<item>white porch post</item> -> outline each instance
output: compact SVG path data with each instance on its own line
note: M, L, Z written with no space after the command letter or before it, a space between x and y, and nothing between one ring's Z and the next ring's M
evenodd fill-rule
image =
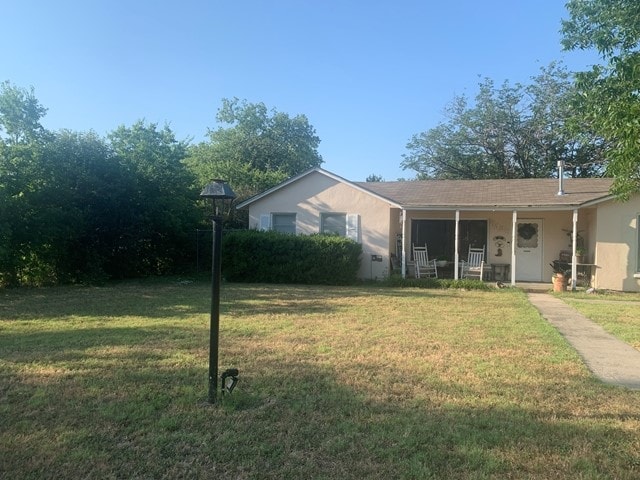
M403 207L402 212L402 245L401 274L403 279L406 278L406 211Z
M577 230L578 214L578 210L574 208L573 215L572 242L572 263L571 286L571 290L576 290L577 265L577 258L576 254L577 244Z
M460 211L456 209L455 216L455 228L454 251L454 280L459 280L459 254L458 250L459 244L459 229Z
M516 285L516 250L517 234L516 230L517 222L517 212L515 209L512 214L512 228L511 251L511 285L514 286Z

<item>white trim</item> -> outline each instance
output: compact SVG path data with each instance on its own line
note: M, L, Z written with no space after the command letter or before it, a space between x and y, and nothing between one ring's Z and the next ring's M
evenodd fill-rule
M460 265L459 256L459 230L460 214L460 210L456 210L455 215L455 226L454 249L454 280L459 280L459 270L458 266Z
M402 209L402 255L401 274L403 279L406 278L407 269L406 266L407 259L406 250L406 239L407 211L404 209Z
M516 257L517 229L517 225L518 217L517 210L513 210L512 215L512 223L511 258L511 285L515 287L516 283Z
M261 214L259 220L259 230L263 231L267 231L271 229L271 214Z
M358 243L361 243L360 226L360 214L348 213L346 216L346 237Z
M572 223L572 267L571 290L576 290L577 274L577 258L576 254L577 244L577 233L578 213L578 209L573 210Z

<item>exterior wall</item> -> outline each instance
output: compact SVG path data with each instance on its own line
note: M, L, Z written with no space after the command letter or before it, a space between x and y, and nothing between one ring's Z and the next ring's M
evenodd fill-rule
M596 255L595 262L598 266L596 270L596 288L640 292L640 276L638 272L638 224L637 219L640 214L640 196L636 195L627 202L623 203L612 201L599 205L597 210L596 243Z
M309 234L320 233L320 213L330 213L359 214L359 238L363 248L359 277L365 279L379 279L388 276L390 271L390 253L391 249L389 235L391 218L389 205L373 196L318 172L314 172L251 204L249 208L249 229L260 229L260 215L276 213L296 213L296 234ZM382 257L380 262L371 255Z

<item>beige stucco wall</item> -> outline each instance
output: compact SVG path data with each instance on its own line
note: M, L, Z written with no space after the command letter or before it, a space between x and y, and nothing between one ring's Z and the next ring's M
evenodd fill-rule
M640 196L636 195L627 202L623 203L612 201L599 205L597 210L596 243L596 255L595 262L598 266L596 276L596 288L630 291L640 291L640 278L638 278L638 225L637 218L640 213Z
M365 279L379 279L389 275L391 246L388 234L391 220L389 204L352 186L317 172L314 172L249 205L249 228L258 229L260 225L260 216L264 214L281 213L295 213L297 234L311 234L320 232L320 214L328 212L350 214L358 214L360 218L360 239L363 249L359 277ZM372 261L372 255L382 256L382 261Z

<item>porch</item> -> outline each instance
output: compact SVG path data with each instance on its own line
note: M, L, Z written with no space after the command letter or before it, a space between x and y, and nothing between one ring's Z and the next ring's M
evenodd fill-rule
M446 210L399 209L400 227L396 233L396 254L400 261L402 277L413 276L412 246L427 246L430 258L442 261L438 270L438 278L460 278L460 269L454 267L467 259L469 248L483 248L485 253L484 281L499 281L514 286L524 282L528 285L541 284L548 290L554 270L552 265L556 262L565 262L571 278L570 289L591 285L596 272L595 253L589 242L590 238L595 238L595 210L591 208L560 208L544 210L537 208L526 208L511 210L494 207L489 210L485 208Z

